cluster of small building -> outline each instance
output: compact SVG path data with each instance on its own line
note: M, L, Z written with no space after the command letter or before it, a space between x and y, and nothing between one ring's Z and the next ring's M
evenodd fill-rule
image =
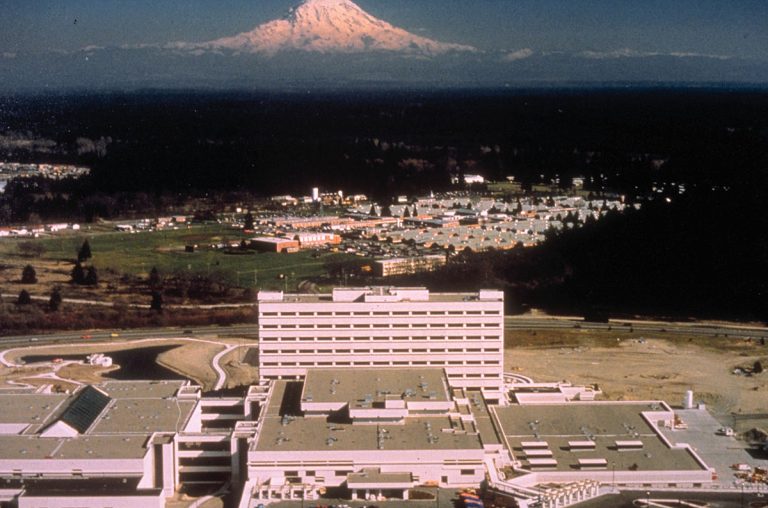
M259 341L255 353L244 358L259 367L261 381L241 397L207 397L198 387L182 381L109 381L68 394L51 394L42 389L0 389L0 483L0 502L24 508L160 506L183 486L224 485L240 494L238 507L247 508L284 500L319 500L323 495L353 499L407 499L415 487L463 488L484 485L487 493L523 507L564 507L621 488L644 490L658 488L690 489L711 486L717 475L692 447L674 439L681 417L662 401L600 402L597 389L560 384L537 384L503 371L504 302L501 291L483 290L476 293L431 293L424 288L341 288L328 295L301 295L266 292L259 293Z
M53 224L46 224L8 227L0 226L0 238L6 238L10 237L15 238L26 238L24 237L36 238L42 235L60 233L66 231L80 231L80 225L75 223L55 223Z
M4 189L6 182L14 178L42 177L54 179L77 178L90 174L90 168L71 165L53 164L40 164L9 162L4 162L0 161L0 193Z
M427 197L409 201L403 197L397 204L383 206L366 202L349 207L344 215L302 217L270 216L258 220L255 228L259 235L251 239L251 245L262 251L291 253L304 249L327 248L374 258L374 271L380 276L401 275L433 270L446 263L438 254L469 250L475 252L534 246L544 240L548 231L575 227L591 219L598 220L610 210L623 211L627 206L620 200L590 200L575 196L552 197L544 199L525 197L509 202L489 197L452 196L440 198ZM307 241L303 239L312 237L312 231L317 240Z
M319 188L313 187L310 195L296 197L289 195L272 196L270 199L273 203L286 207L314 204L321 204L327 206L345 206L352 205L359 202L364 202L368 200L367 196L363 194L359 194L347 195L341 190L334 192L320 192Z
M182 226L186 226L190 221L190 217L183 215L175 215L173 216L164 216L151 219L147 218L141 219L136 221L119 223L115 225L115 231L126 232L154 231L168 229L177 229Z

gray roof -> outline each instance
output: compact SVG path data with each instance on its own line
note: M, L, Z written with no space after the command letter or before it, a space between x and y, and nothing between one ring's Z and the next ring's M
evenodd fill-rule
M50 415L69 397L63 394L33 394L25 393L13 394L5 392L0 395L0 407L2 407L2 411L0 411L0 424L42 424L49 419Z
M307 373L303 391L303 401L310 402L307 398L311 396L311 402L350 402L351 407L367 400L368 403L382 402L391 396L408 401L449 401L447 381L442 368L425 368L423 369L352 369L346 370L310 369Z
M655 430L642 416L642 412L654 410L653 404L644 403L573 403L540 405L528 404L494 408L505 442L512 453L526 465L528 460L537 456L527 457L522 443L529 441L546 442L553 458L557 463L556 470L569 471L577 467L580 459L605 459L609 470L615 466L617 471L635 470L642 471L703 470L702 465L685 449L672 449L667 446ZM631 450L619 450L616 446L616 441L642 441L643 447ZM570 441L591 441L596 445L587 449L570 449Z
M300 417L284 419L267 416L261 431L251 449L256 451L281 452L318 451L369 451L373 454L377 451L448 450L481 450L481 444L477 434L442 432L453 427L451 421L447 416L408 418L400 424L359 425L344 423L328 423L324 418Z
M162 380L160 381L108 381L99 385L100 389L114 399L135 398L169 398L175 396L177 393L187 382L182 380Z
M195 400L191 401L168 399L119 399L114 402L92 429L91 434L146 434L156 432L175 432L183 429L196 404Z
M251 450L258 451L282 452L340 450L369 450L373 452L380 450L481 450L480 438L476 434L469 432L443 432L443 429L454 429L461 426L459 422L446 416L431 416L407 417L402 424L358 425L347 423L329 423L323 418L294 416L283 418L279 410L290 393L286 394L287 380L277 380L265 416L262 430L251 446ZM379 445L379 436L385 437L381 441L381 449Z

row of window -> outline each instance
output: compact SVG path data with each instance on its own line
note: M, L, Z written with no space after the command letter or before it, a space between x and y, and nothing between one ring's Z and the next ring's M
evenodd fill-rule
M311 367L356 366L433 366L435 367L472 365L499 366L500 362L496 360L476 361L463 361L459 360L453 361L382 361L307 361L295 362L287 361L263 362L262 367ZM498 374L491 373L484 377L498 377ZM449 377L462 377L461 373L456 375L449 375ZM480 377L480 375L475 376L471 375L467 375L467 377Z
M341 316L346 317L395 316L477 316L483 315L498 316L502 313L497 310L472 310L426 311L410 311L404 310L402 311L316 311L286 312L262 312L261 317L337 317Z
M265 330L276 329L368 329L372 328L383 329L435 328L499 328L501 324L497 322L479 323L446 323L440 322L430 323L419 322L415 323L359 323L353 324L345 323L323 324L316 323L296 324L264 324L260 327Z
M263 379L271 380L288 379L294 379L297 377L292 374L290 375L264 375ZM467 391L473 391L480 392L480 391L488 388L488 386L483 386L479 385L463 386L462 388ZM269 467L274 463L270 462L264 466ZM257 466L262 464L256 463L252 463L252 466ZM453 377L462 378L461 374L456 376L448 376ZM486 385L489 384L485 381L479 381L483 383L482 384ZM468 376L466 377L478 377L476 376ZM501 381L497 377L497 381Z
M284 355L291 354L355 354L386 353L403 354L426 353L499 353L501 348L394 348L390 349L314 349L298 350L276 349L265 349L261 351L261 355L278 354Z
M477 335L467 336L458 335L458 336L371 336L345 337L337 337L325 336L316 337L312 336L302 337L272 337L266 336L260 338L260 342L342 342L387 341L396 341L400 342L407 341L500 341L502 337L498 335L484 336Z

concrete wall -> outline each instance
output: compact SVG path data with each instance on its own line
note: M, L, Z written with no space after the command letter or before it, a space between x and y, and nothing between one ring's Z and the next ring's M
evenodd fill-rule
M160 494L156 496L133 496L81 497L68 496L66 497L29 497L22 495L18 501L18 508L102 508L106 507L113 508L162 508L166 505L164 495Z
M33 475L38 474L67 477L72 475L74 471L82 472L84 476L90 475L111 476L123 475L130 476L142 476L144 472L144 457L133 459L75 459L67 460L45 459L27 460L11 459L0 460L0 476L12 476L14 470L20 470L26 475Z
M323 486L341 486L346 480L346 474L337 476L335 472L358 472L368 468L378 468L383 473L398 473L409 472L414 476L416 483L437 482L445 486L460 486L477 485L486 477L483 462L484 451L479 449L457 450L450 449L426 450L334 450L330 449L319 451L297 451L293 452L249 451L248 479L257 483L284 476L285 471L296 471L305 483L313 484L319 476L324 479ZM462 470L472 470L472 474L462 474ZM306 471L313 471L315 476L307 476Z

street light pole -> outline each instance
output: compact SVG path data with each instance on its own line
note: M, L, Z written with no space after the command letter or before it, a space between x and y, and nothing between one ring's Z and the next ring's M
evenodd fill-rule
M616 463L614 462L616 461L612 462L612 491L615 492L616 488L615 479L616 467Z
M648 491L646 491L646 507L650 507L650 492Z

